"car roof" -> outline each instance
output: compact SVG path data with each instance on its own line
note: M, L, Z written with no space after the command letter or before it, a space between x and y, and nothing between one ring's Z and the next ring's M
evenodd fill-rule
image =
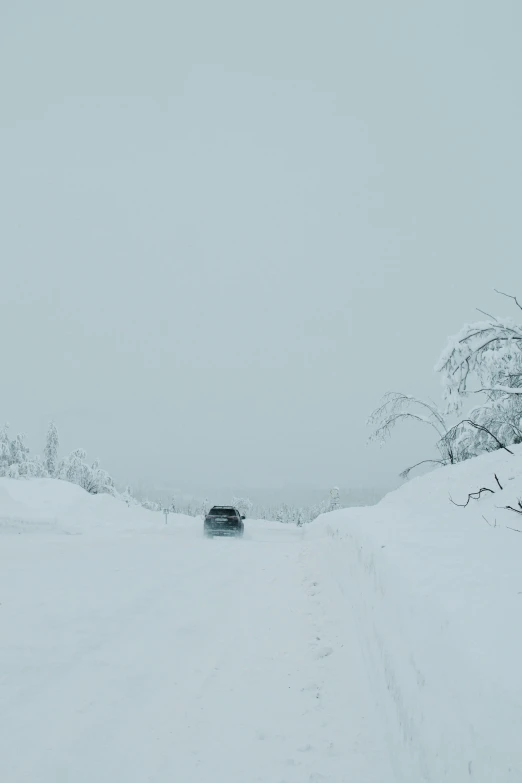
M237 510L235 507L228 505L216 505L211 507L214 509L228 509Z

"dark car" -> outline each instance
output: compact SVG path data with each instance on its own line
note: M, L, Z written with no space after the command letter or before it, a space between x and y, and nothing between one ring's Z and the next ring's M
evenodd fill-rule
M213 506L206 516L204 522L204 534L208 537L213 537L214 535L237 536L242 536L244 532L244 518L237 509L231 506Z

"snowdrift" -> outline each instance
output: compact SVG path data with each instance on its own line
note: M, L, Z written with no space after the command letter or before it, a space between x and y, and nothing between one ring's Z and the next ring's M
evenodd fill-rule
M107 494L91 495L77 485L57 479L14 479L0 478L0 533L41 533L78 534L90 532L110 532L131 530L152 531L166 528L162 513L149 511L138 505L128 505L123 501ZM200 529L199 520L181 515L169 515L169 525L177 524Z
M307 531L307 539L326 577L337 582L339 601L349 601L359 628L374 696L388 725L390 750L394 758L398 778L405 783L428 781L435 783L509 783L522 781L522 532L522 516L503 507L510 505L517 510L522 494L522 448L514 447L515 456L499 451L413 479L373 507L344 510L321 516ZM469 493L488 488L462 508L450 502L465 504Z
M127 505L125 501L107 494L91 495L78 485L58 479L16 479L0 478L0 533L77 535L81 534L129 532L171 533L191 538L202 538L202 518L169 513L167 523L162 512L150 511L139 505ZM249 537L252 530L262 531L265 538L276 537L279 541L284 527L279 523L248 519L246 524L245 537Z

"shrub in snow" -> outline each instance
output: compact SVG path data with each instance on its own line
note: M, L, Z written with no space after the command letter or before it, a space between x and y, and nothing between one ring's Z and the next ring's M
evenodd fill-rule
M19 473L21 477L30 478L40 478L49 477L45 466L39 456L34 456L25 460L19 467Z
M154 501L148 500L144 500L142 501L141 502L141 506L146 509L152 511L158 511L162 510L162 508L160 504Z
M91 494L99 494L103 493L116 494L114 483L109 474L99 466L99 462L95 461L91 466L85 461L86 457L86 452L82 449L75 449L68 457L61 460L58 465L56 472L56 476L62 479L79 485Z
M18 464L12 464L7 468L5 473L4 475L8 478L16 479L20 478L20 475L19 468Z

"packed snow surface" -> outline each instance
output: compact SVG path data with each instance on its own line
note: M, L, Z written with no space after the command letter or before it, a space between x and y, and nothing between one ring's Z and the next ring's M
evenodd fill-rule
M247 520L244 539L203 539L201 520L144 511L107 496L91 497L74 485L52 480L0 481L0 781L7 783L172 783L522 783L522 534L516 509L522 494L522 450L516 446L514 455L498 452L412 480L373 507L328 513L306 528ZM455 505L482 488L491 489L462 508Z
M171 515L166 525L162 515L133 508L108 497L91 497L73 485L48 480L24 481L0 480L0 625L0 780L4 783L243 783L379 783L394 781L376 699L368 679L356 627L326 583L322 584L298 527L247 520L244 539L203 539L201 520Z

